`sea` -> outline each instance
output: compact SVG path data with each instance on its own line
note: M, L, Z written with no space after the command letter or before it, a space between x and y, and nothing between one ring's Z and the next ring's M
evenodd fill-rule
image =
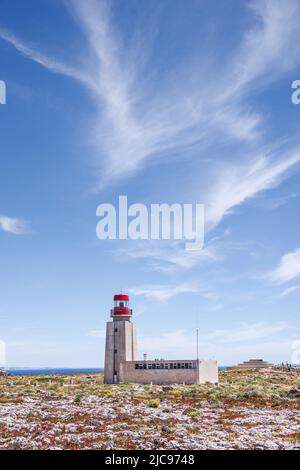
M22 369L16 368L7 368L4 370L11 375L22 376L31 375L29 376L36 375L54 375L77 374L92 374L102 372L105 370L102 368L48 368L34 369L26 368Z

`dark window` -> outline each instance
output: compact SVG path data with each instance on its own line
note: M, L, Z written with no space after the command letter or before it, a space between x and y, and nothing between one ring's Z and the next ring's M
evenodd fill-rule
M116 328L115 327L114 332L117 332L119 330Z
M117 353L117 349L115 349L114 351L115 355Z
M135 369L139 369L139 364L135 364Z
M114 375L117 375L117 371L114 371Z

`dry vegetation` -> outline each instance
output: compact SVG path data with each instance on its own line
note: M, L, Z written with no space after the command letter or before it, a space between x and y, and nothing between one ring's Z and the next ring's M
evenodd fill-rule
M300 371L266 370L257 371L225 371L220 373L220 385L191 385L157 386L130 384L113 386L103 385L103 374L62 376L0 377L0 449L245 449L291 449L300 448L300 399L289 393L292 388L300 387Z

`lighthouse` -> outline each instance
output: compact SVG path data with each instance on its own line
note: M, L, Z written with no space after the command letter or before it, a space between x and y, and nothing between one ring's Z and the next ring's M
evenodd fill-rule
M114 306L110 314L112 321L107 322L106 327L105 367L104 374L104 383L111 384L119 383L120 371L120 365L122 362L135 361L137 360L137 346L135 324L131 321L132 315L132 310L129 306L129 295L121 293L114 295Z
M105 362L104 379L104 383L109 384L127 383L162 384L185 383L185 384L218 383L218 365L216 360L212 359L198 359L198 352L196 359L149 359L145 353L142 360L137 360L137 345L135 324L131 321L132 317L132 311L129 305L129 295L121 293L114 296L114 307L111 309L110 314L112 320L107 322L106 327Z

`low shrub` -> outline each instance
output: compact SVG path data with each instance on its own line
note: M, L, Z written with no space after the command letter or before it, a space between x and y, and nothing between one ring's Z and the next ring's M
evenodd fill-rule
M79 404L81 401L83 397L81 394L77 394L74 399L74 403Z
M148 407L153 408L158 408L158 407L160 403L161 402L157 399L153 399L149 401L147 405Z

